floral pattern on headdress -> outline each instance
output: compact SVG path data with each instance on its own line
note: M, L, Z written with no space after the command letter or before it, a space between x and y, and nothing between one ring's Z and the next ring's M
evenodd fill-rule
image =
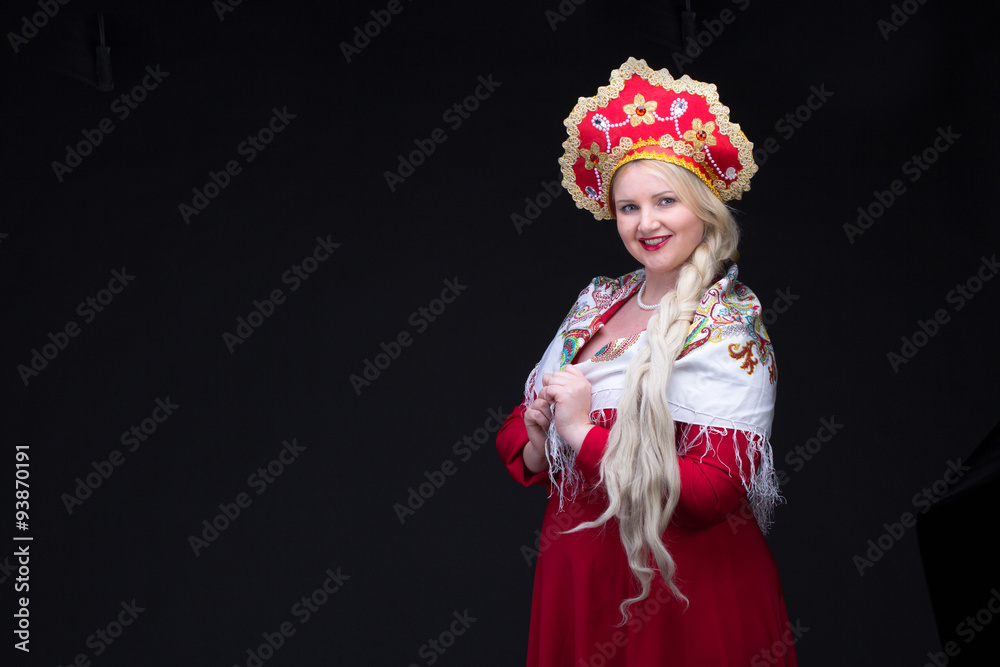
M631 58L613 73L609 85L601 87L595 97L581 98L565 122L568 134L560 161L564 185L571 194L578 207L589 209L598 220L615 217L608 205L608 189L615 172L622 165L637 159L651 159L671 163L691 171L722 201L741 198L757 168L752 155L753 146L736 123L729 122L729 108L720 103L715 85L693 80L685 75L676 80L664 69L653 71L644 61Z

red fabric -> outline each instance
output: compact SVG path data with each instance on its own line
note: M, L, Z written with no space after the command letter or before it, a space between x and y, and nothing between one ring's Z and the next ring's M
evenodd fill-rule
M741 197L757 168L752 155L753 147L737 124L730 122L728 108L722 105L714 85L685 78L673 79L666 70L653 71L644 60L629 59L613 72L608 86L602 87L596 97L581 97L566 121L568 139L564 143L565 153L560 159L567 189L580 207L589 209L599 220L615 216L608 209L608 186L615 172L625 162L636 159L654 159L675 164L691 171L714 193L723 200ZM621 154L615 151L626 138L631 146Z
M747 503L733 447L734 438L745 455L746 436L740 430L711 436L712 448L708 453L703 441L680 459L682 485L678 509L664 537L676 564L675 582L691 603L686 611L657 574L650 597L633 607L629 625L617 628L620 601L632 595L634 580L619 538L617 521L613 519L602 528L560 535L561 531L600 516L608 501L597 483L600 464L615 411L594 412L595 425L587 435L576 462L588 480L587 490L558 513L559 494L551 494L545 513L534 585L527 667L605 667L669 665L707 667L797 665L793 645L797 635L788 620L776 564ZM513 478L523 485L549 485L547 472L532 474L524 468L522 453L528 439L521 405L506 419L498 434L497 447ZM678 424L678 445L684 427Z

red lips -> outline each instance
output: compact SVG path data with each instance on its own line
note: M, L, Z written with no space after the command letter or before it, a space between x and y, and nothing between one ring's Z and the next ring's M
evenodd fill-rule
M643 249L650 251L654 251L662 248L671 237L667 236L662 238L662 240L658 243L654 245L649 245L643 241L652 240L659 237L652 237L648 239L641 238L639 239L640 245Z

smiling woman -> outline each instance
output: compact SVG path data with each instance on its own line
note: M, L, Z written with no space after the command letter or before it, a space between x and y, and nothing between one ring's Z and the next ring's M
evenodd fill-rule
M581 293L525 385L524 401L506 420L498 435L498 449L512 476L523 485L544 484L551 488L542 531L555 536L537 560L529 639L528 666L672 664L729 667L765 658L772 664L797 665L793 648L782 643L789 625L776 565L763 537L779 496L769 440L777 377L774 357L756 296L739 281L732 261L740 235L726 203L746 191L755 170L751 145L718 100L715 86L650 70L643 61L628 60L594 98L582 99L566 122L569 134L562 160L563 184L577 203L600 219L615 218L623 245L643 267L616 279L598 276ZM582 522L561 533L563 511ZM756 522L726 520L741 511L753 512ZM775 645L782 646L782 658L771 654Z
M675 287L681 268L705 238L706 231L705 224L694 210L699 204L694 193L706 189L697 182L692 183L688 180L695 178L690 172L674 165L654 160L637 160L624 165L616 172L609 189L611 207L616 211L618 231L628 252L645 267L645 283L640 289L639 299L645 298L657 302L669 291Z

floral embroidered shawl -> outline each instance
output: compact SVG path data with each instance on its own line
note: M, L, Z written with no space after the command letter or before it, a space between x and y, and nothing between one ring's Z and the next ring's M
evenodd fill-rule
M735 262L721 279L708 288L698 306L683 349L675 364L667 394L667 402L674 420L700 428L702 433L707 429L741 429L750 437L750 470L740 470L740 479L747 490L758 524L766 533L774 506L780 499L769 440L774 408L777 371L772 346L762 321L762 308L755 294L737 279L738 270ZM537 365L525 382L526 403L532 402L542 387L541 379L544 374L565 368L599 327L599 319L609 308L632 295L644 279L644 270L640 269L615 279L598 276L582 291ZM549 435L550 478L561 497L575 497L582 480L574 465L575 453L555 431L554 420ZM696 437L687 439L688 447L698 441ZM686 452L679 442L679 456Z

